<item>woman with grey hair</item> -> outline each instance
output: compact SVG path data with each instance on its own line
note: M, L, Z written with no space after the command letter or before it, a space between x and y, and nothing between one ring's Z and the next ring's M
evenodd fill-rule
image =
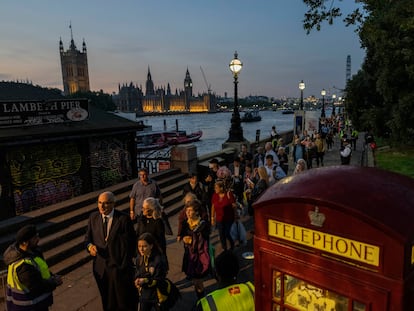
M294 170L293 175L295 175L299 174L304 171L306 170L306 161L303 159L298 159L296 166Z
M143 202L142 210L142 214L139 218L137 224L137 237L141 236L144 233L151 233L154 237L161 248L166 258L166 242L165 229L163 221L161 217L163 208L160 203L159 200L153 197L147 197Z

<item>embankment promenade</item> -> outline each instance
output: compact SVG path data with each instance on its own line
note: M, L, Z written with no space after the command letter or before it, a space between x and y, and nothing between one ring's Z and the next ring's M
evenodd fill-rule
M63 285L58 288L54 293L54 304L50 310L55 311L102 310L99 293L92 274L92 261L89 262L63 276ZM196 297L194 293L191 281L186 280L185 275L181 271L183 252L183 244L176 242L175 235L171 236L167 236L167 253L170 268L168 276L179 287L182 294L182 298L172 310L191 310L196 301ZM235 252L239 259L241 269L239 277L240 282L249 281L254 281L254 259L244 259L242 254L246 252L253 252L253 237L250 231L254 229L253 218L244 215L241 219L247 230L247 245L236 247ZM352 155L351 165L362 166L373 166L372 153L365 151L364 140L361 138L357 142L357 148ZM326 152L324 162L325 166L332 166L340 164L339 150L340 146L339 139L335 138L335 143L332 150ZM216 247L216 255L222 251L218 239L217 231L213 231L211 237L212 242ZM208 292L214 290L216 285L215 279L210 278L205 280L205 285ZM170 217L170 221L174 234L177 232L178 220L178 213ZM293 163L290 163L289 171L293 171ZM4 303L0 305L0 310L5 310ZM359 136L363 137L363 133Z

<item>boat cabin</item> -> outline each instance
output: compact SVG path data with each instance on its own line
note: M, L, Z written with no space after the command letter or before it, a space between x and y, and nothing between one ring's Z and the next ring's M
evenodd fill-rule
M241 117L241 122L254 122L261 121L261 117L259 113L259 110L247 110L249 111L245 111L245 112L242 118Z

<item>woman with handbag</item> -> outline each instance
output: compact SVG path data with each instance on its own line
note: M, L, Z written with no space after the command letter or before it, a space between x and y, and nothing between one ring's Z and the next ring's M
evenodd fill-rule
M200 217L201 204L197 199L190 204L186 204L186 213L187 219L183 220L180 240L183 241L185 248L183 259L182 271L187 275L187 277L192 279L197 297L199 299L204 296L204 291L203 278L210 273L209 239L210 229L209 223Z

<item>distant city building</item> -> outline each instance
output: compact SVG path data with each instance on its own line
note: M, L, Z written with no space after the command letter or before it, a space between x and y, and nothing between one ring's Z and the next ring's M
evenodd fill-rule
M64 94L67 95L75 93L80 91L85 92L90 91L89 79L88 66L87 55L87 51L85 41L83 41L82 47L82 51L77 49L73 39L72 28L70 24L71 34L71 41L69 49L65 51L64 50L62 39L60 39L59 44L60 57L61 61L61 66L63 82Z
M184 90L177 90L172 94L169 82L166 87L161 87L155 88L152 78L149 66L148 68L147 79L145 84L146 88L144 93L143 88L133 84L132 82L128 84L118 85L118 93L113 97L119 111L128 112L134 112L138 114L147 113L185 112L212 112L216 111L216 97L212 94L203 94L196 97L192 94L193 83L188 68L187 69L184 80Z

